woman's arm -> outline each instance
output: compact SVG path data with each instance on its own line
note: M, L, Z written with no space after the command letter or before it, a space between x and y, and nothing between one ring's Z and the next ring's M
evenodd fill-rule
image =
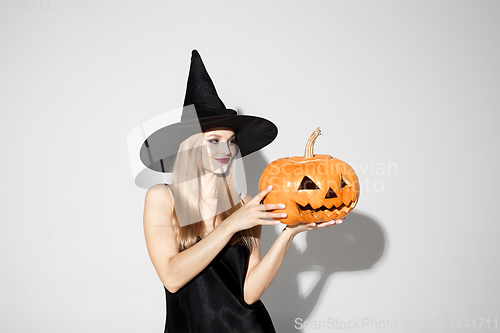
M179 253L172 222L173 208L173 201L170 191L166 185L159 184L150 188L146 193L144 213L144 231L148 252L154 267L161 281L169 291L175 293L209 265L209 264L230 240L233 234L240 230L251 228L260 224L272 225L280 222L264 220L261 218L274 218L280 216L280 214L261 211L280 208L274 204L259 205L259 203L271 189L266 189L260 193L253 199L221 223L205 237L193 246Z
M231 238L233 234L226 225L221 224L196 244L185 250L179 253L174 231L172 220L173 210L173 201L170 191L166 185L159 184L150 188L146 194L143 220L145 237L148 252L154 267L159 277L163 284L170 292L174 293L191 280L205 268L225 246Z
M261 255L260 248L260 229L258 232L258 237L256 239L258 246L252 252L250 256L248 268L243 290L245 302L248 304L252 304L258 300L270 285L276 276L279 270L290 245L293 239L294 235L284 229L280 234L268 252L262 260L260 259Z
M279 270L291 243L295 235L303 231L326 227L336 224L342 223L342 220L333 220L317 224L315 223L286 226L282 231L264 258L261 261L260 242L261 228L256 227L252 229L258 245L252 252L250 256L248 268L243 290L245 302L249 304L256 302L270 285L276 276Z

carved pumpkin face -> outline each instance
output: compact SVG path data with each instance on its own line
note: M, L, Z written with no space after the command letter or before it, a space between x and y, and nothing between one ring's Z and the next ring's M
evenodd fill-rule
M287 212L287 218L279 219L282 223L290 225L300 223L323 222L341 218L349 213L357 203L359 195L359 181L353 169L346 163L329 155L313 155L313 157L292 157L279 159L269 164L263 172L259 182L259 192L273 184L273 190L264 198L264 203L284 203L287 207L283 210L276 210L273 212Z

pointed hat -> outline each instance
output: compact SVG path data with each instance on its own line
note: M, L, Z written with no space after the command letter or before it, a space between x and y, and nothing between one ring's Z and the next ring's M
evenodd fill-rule
M237 142L239 150L237 157L242 157L261 149L269 144L276 138L278 131L276 126L269 120L259 117L247 115L238 115L235 110L227 109L219 96L198 52L193 49L183 109L180 122L166 125L153 133L143 143L140 150L140 157L143 164L149 168L156 171L166 173L172 172L173 165L178 152L180 143L192 135L203 132L216 127L230 127L237 133Z

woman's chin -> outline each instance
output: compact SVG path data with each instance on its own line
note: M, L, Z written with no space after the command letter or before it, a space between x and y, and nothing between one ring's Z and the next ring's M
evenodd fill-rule
M219 167L221 168L213 169L205 169L205 170L208 174L209 172L214 174L218 176L222 176L227 173L228 168L226 167Z
M215 170L214 173L219 176L222 176L226 174L227 172L227 168L222 168Z

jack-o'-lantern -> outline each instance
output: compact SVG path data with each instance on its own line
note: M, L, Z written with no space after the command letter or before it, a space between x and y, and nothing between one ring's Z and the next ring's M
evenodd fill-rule
M281 158L270 163L262 173L259 183L259 192L273 184L273 189L266 197L262 203L282 203L286 205L285 209L272 211L278 213L287 212L287 217L278 220L285 224L290 225L301 223L323 222L341 218L348 214L357 204L360 190L358 178L351 166L344 162L329 155L313 154L315 140L321 133L319 126L310 137L306 145L305 156L300 156Z

